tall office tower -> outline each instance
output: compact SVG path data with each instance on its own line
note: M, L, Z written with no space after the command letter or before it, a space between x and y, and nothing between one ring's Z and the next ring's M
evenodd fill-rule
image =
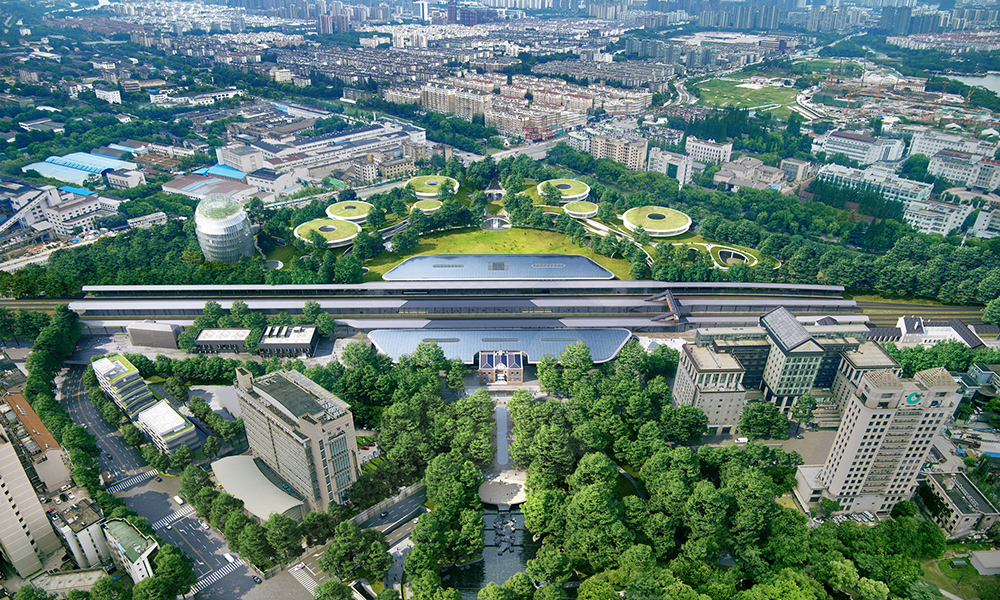
M890 370L871 371L864 375L856 392L849 400L830 455L816 478L826 488L824 495L840 503L844 511L887 511L899 502L910 498L916 487L916 478L936 436L961 398L954 380L945 368L939 367L916 373L913 379L902 379Z
M60 548L60 543L18 458L14 447L4 435L0 433L0 511L0 554L23 578L42 569L41 558Z
M245 369L237 368L237 395L251 450L304 498L309 510L326 510L330 503L343 503L348 489L356 481L358 469L353 417L346 403L296 371L278 371L256 379Z
M447 5L447 20L448 24L457 24L457 0L448 0Z
M414 16L418 17L421 21L425 22L429 22L430 18L429 2L422 0L414 3Z
M672 399L675 404L686 404L702 409L709 421L708 429L723 434L730 434L738 424L746 401L747 391L742 384L745 371L737 358L730 354L715 352L710 348L685 343L682 348L681 355L673 390Z

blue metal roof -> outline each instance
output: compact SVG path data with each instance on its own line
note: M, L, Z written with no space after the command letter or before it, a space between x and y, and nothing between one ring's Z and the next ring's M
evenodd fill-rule
M85 196L89 196L95 194L91 190L84 188L75 187L69 186L62 186L58 188L61 191L70 192L76 194Z
M385 274L382 279L389 281L447 280L548 280L613 279L613 274L589 258L578 255L546 254L462 254L458 255L425 255L408 258Z
M76 152L61 157L53 156L48 157L45 162L72 168L93 173L100 174L107 170L128 169L132 169L136 168L136 164L132 162L124 161L108 157L80 152Z
M527 363L536 364L543 355L557 356L570 344L581 341L587 345L595 363L602 363L613 359L632 335L628 329L551 329L461 330L457 329L437 330L375 330L368 334L377 349L391 357L395 363L403 354L412 354L421 342L434 341L441 347L446 358L451 359L457 357L467 364L472 364L479 351L498 350L521 351L527 354Z
M55 179L67 182L81 184L94 173L49 162L36 162L22 167L22 172L26 173L30 170L37 171L41 176Z
M246 177L245 173L227 165L217 164L206 169L206 174L209 175L218 176L241 181Z

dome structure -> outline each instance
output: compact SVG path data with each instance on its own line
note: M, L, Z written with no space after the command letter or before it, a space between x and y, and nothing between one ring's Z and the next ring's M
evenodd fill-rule
M243 256L252 256L254 251L253 234L250 219L239 202L226 196L215 194L207 197L198 204L195 213L196 235L203 254L207 261L218 261L234 264Z

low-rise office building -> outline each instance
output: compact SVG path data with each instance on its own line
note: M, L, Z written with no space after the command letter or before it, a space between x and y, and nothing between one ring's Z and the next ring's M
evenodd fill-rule
M138 414L135 420L136 424L163 454L169 454L175 451L183 445L187 445L190 449L197 451L198 436L192 423L165 401L161 400Z
M925 505L936 523L950 540L974 534L985 534L1000 518L1000 513L964 473L930 473L925 482L926 488L922 493Z
M788 181L793 182L799 181L805 178L809 171L810 163L806 161L794 159L783 159L780 164L780 168L785 174Z
M251 332L250 328L205 328L200 331L194 342L194 351L201 353L217 353L221 352L240 353L246 352L246 341Z
M518 384L523 383L524 353L516 351L480 351L479 356L479 368L478 372L480 384Z
M828 158L838 154L843 154L862 165L866 165L878 162L894 162L902 159L905 148L905 142L901 139L869 136L847 131L833 131L817 138L813 142L812 153L824 152Z
M700 408L708 419L708 428L710 433L729 434L737 427L746 401L747 390L743 386L744 369L737 358L730 354L714 352L709 348L684 343L671 398L676 405L684 404Z
M150 320L144 320L129 324L126 328L131 344L135 346L141 346L176 349L178 337L181 331L181 327L175 324L158 322Z
M140 411L152 405L156 401L137 370L126 358L120 355L113 355L104 357L92 363L93 370L102 389L116 404L125 413L132 419Z
M685 146L685 151L696 161L708 163L724 163L731 161L732 147L732 142L721 144L707 140L700 140L696 137L690 136L686 139Z
M262 356L312 356L319 341L318 330L315 325L295 325L291 326L268 326L264 331L257 345L258 354Z
M664 174L678 180L680 188L685 185L691 183L694 169L694 160L689 156L677 153L666 151L656 147L651 147L649 151L647 166L647 170Z

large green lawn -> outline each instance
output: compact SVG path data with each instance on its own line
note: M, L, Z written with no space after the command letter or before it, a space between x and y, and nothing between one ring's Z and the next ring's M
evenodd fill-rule
M697 88L702 91L700 103L707 106L734 106L740 108L750 108L776 104L782 105L769 111L777 117L783 119L788 117L790 113L789 105L794 105L799 89L788 87L765 87L758 89L739 87L744 82L714 79L698 83Z
M592 259L615 274L617 278L624 280L629 279L630 264L622 259L613 259L599 255L588 248L575 245L564 234L553 232L522 228L514 228L504 231L486 231L479 228L470 228L461 230L449 231L421 236L415 251L405 256L389 253L376 257L365 264L370 270L364 280L371 281L381 280L383 274L409 256L431 254L578 254Z

